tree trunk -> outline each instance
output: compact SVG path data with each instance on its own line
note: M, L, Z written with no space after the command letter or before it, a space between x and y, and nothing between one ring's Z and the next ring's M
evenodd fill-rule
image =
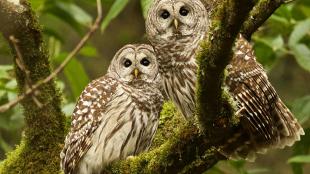
M57 89L54 80L43 85L38 89L36 97L38 101L42 104L41 108L33 101L32 97L28 97L21 102L24 109L24 113L26 125L21 144L12 152L9 153L6 160L0 164L0 173L7 174L27 173L31 174L38 173L49 173L54 174L59 172L59 153L63 143L65 132L65 116L62 114L60 106L61 102L61 94ZM10 44L12 54L15 65L15 71L20 93L23 93L27 87L25 71L20 69L16 64L17 53L14 46L10 39L12 36L18 40L16 44L21 54L26 69L29 70L29 78L33 84L47 77L51 72L48 53L43 40L42 33L37 18L31 9L28 3L20 4L14 4L6 0L0 0L0 16L1 20L0 27L0 31Z

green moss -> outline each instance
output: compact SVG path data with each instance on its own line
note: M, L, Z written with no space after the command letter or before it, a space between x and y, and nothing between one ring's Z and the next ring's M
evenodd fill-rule
M0 165L0 173L7 174L27 174L40 173L44 174L53 173L57 173L59 170L59 158L58 160L54 160L53 156L59 156L59 144L51 143L50 142L50 147L45 147L45 151L33 151L33 149L29 148L29 144L24 140L23 139L21 143L19 146L18 145L14 151L7 154L7 159L3 162ZM42 163L46 163L43 166Z
M166 102L163 107L163 109L161 112L160 120L159 124L158 129L157 131L151 147L151 150L161 145L169 139L175 135L177 130L175 126L177 125L181 125L181 124L186 122L186 121L183 116L179 113L175 107L172 102Z

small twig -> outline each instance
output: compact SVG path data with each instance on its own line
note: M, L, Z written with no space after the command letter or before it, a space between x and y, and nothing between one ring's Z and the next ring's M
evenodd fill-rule
M76 46L69 54L56 70L52 72L49 76L33 85L31 89L28 89L22 94L15 99L1 106L0 107L0 113L2 113L10 109L15 106L26 97L31 94L39 88L40 86L49 82L57 76L65 67L70 61L81 49L100 26L103 17L102 14L102 9L101 0L97 0L97 14L98 12L95 22L91 26L89 30L80 41Z
M30 77L30 72L27 68L22 55L20 50L18 46L18 39L16 39L13 35L9 37L9 38L13 45L16 52L17 57L16 58L16 63L19 68L25 73L25 77L26 83L25 90L30 89L32 89L32 81ZM34 91L31 96L33 100L36 104L38 108L42 108L43 105L41 103L36 97L36 95L37 91Z

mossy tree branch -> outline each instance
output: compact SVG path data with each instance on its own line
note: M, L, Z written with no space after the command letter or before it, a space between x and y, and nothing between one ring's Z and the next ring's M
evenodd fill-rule
M254 7L247 19L244 23L242 27L241 32L246 39L250 40L251 36L267 19L273 14L275 10L285 3L285 0L259 0L257 4Z
M232 109L228 101L229 97L224 97L225 92L222 87L224 79L224 71L231 59L232 55L232 48L242 25L255 3L250 0L224 0L216 2L215 6L215 10L211 20L212 21L205 40L202 44L202 49L197 58L199 67L198 72L198 78L196 95L197 97L197 116L201 130L210 137L218 137L213 134L218 132L214 125L218 125L217 122L223 118L231 118L233 114ZM221 124L219 128L222 129L230 126ZM226 132L222 130L221 132Z
M1 163L0 169L0 173L11 174L22 173L57 173L59 170L59 154L65 133L65 118L61 111L60 105L61 99L59 91L56 89L54 81L51 81L42 85L38 90L40 92L35 96L43 105L40 109L30 96L21 101L24 111L26 126L25 132L22 138L22 142L15 151L9 153L7 159ZM48 53L43 42L42 34L39 24L28 3L24 0L22 4L15 4L10 1L4 0L0 0L0 16L1 20L0 27L0 31L10 44L11 50L14 57L17 57L16 50L9 38L13 35L18 41L18 47L24 61L24 65L29 72L29 77L33 84L47 77L51 72L48 58ZM27 90L26 74L20 67L15 64L15 72L20 94Z

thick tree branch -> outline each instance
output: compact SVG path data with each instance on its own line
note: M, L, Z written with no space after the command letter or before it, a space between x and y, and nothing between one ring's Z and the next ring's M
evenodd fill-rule
M202 45L202 49L197 58L199 66L198 73L197 94L196 92L197 100L197 114L201 130L210 137L215 137L214 135L218 130L215 129L215 125L223 118L231 118L233 113L228 101L229 97L225 97L225 92L222 87L224 78L224 71L231 59L232 55L232 48L242 25L255 3L250 0L224 0L216 2L215 6L215 10L211 20L212 22L208 33L206 33L206 38ZM220 125L220 129L227 127L227 125Z
M241 32L246 39L250 40L252 34L273 14L275 10L285 3L285 0L259 0L259 2L254 7L247 19L243 24Z

